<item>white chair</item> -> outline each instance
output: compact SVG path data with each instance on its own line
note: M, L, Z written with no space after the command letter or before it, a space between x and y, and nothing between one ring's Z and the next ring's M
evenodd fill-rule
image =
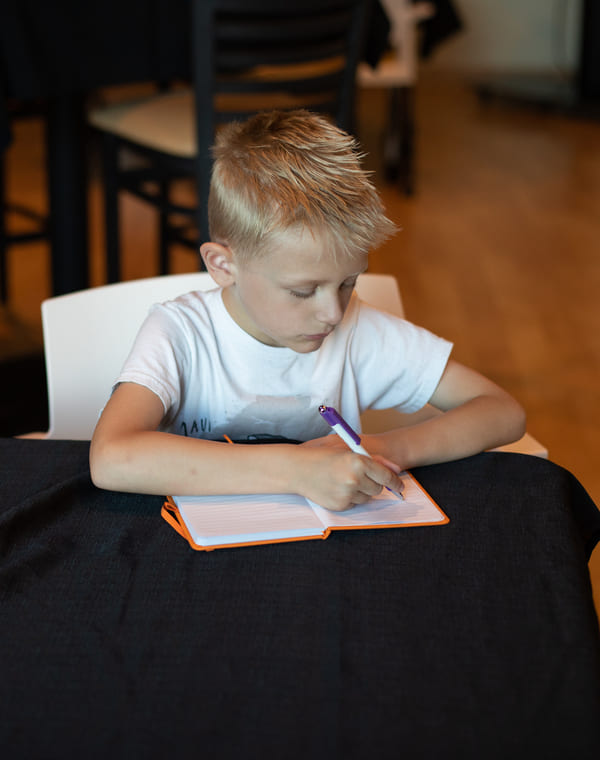
M42 319L47 377L49 413L49 431L43 437L55 439L90 440L99 415L110 395L113 384L128 354L138 330L152 304L171 299L191 290L208 290L216 285L206 271L162 276L106 285L48 299L42 303ZM366 273L359 277L357 291L361 298L381 309L400 316L405 316L396 278L391 275ZM411 422L438 412L431 407L413 415L405 415L391 410L367 411L362 419L365 432L375 432ZM521 441L508 448L547 456L547 451L527 434Z
M90 440L100 412L110 396L112 386L127 356L139 328L152 304L170 299L192 290L206 290L216 286L207 272L194 272L184 274L155 277L106 285L47 299L41 305L47 379L49 427L46 437L56 439Z
M414 140L415 124L413 91L417 81L418 67L418 23L435 14L435 4L427 2L413 2L409 0L382 0L382 4L390 21L391 28L389 40L392 50L390 54L383 57L375 69L364 63L359 64L357 71L357 82L361 88L380 88L389 90L389 103L383 154L386 173L390 178L397 176L400 187L410 196L414 189Z

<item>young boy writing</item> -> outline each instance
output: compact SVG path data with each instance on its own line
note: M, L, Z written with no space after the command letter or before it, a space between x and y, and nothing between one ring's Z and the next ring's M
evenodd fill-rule
M524 433L524 413L518 403L490 380L450 359L451 344L423 329L361 303L352 290L359 275L367 269L369 252L396 231L363 169L353 139L318 115L300 111L262 113L246 122L224 126L216 139L209 205L210 241L201 246L201 255L218 288L189 294L151 309L97 425L91 445L90 460L93 482L106 489L161 494L181 494L297 492L330 509L342 510L367 500L385 487L400 489L399 471L416 466L464 457L519 438ZM416 411L429 402L444 414L408 427L361 438L372 459L352 452L329 428L318 413L320 403L336 407L351 426L360 430L359 414L368 407ZM236 441L274 437L291 441L264 446L228 445L224 435Z

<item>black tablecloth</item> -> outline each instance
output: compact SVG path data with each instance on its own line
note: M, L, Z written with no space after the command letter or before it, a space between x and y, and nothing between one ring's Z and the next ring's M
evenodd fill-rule
M600 734L600 644L586 561L600 534L600 513L571 474L544 460L522 455L489 454L413 472L451 518L448 526L337 532L326 540L196 552L159 517L162 498L97 491L90 482L87 443L0 439L0 744L4 758L235 758L486 758L598 758Z

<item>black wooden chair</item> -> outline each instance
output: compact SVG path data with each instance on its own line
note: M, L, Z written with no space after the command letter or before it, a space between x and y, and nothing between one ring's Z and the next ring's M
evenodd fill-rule
M329 114L340 127L352 132L357 65L362 53L369 0L195 0L191 0L191 86L176 86L140 101L95 108L88 114L91 125L101 133L106 232L107 282L120 280L119 193L124 189L158 208L160 228L159 273L168 273L168 247L175 242L195 249L208 238L207 199L212 162L210 148L219 124L273 108L305 108ZM193 178L196 190L191 205L172 202L169 196L174 179L184 177ZM120 160L126 148L127 166Z
M14 247L41 240L49 240L50 233L48 216L34 207L22 202L17 201L8 196L8 182L5 153L0 150L0 303L5 304L9 297L8 268L8 252ZM10 100L6 105L6 113L9 125L14 124L18 120L30 118L39 118L43 120L45 130L45 103L35 101L22 103ZM13 229L9 222L10 216L19 222L17 229Z

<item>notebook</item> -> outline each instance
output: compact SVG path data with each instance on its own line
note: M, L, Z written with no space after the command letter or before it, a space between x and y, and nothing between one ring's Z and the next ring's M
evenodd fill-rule
M162 515L171 526L187 540L194 550L207 550L228 547L314 539L326 539L332 530L387 528L407 526L440 525L447 523L449 519L409 472L404 472L401 476L404 485L403 500L385 489L365 504L340 512L327 510L297 494L267 494L180 496L168 497L162 508Z

